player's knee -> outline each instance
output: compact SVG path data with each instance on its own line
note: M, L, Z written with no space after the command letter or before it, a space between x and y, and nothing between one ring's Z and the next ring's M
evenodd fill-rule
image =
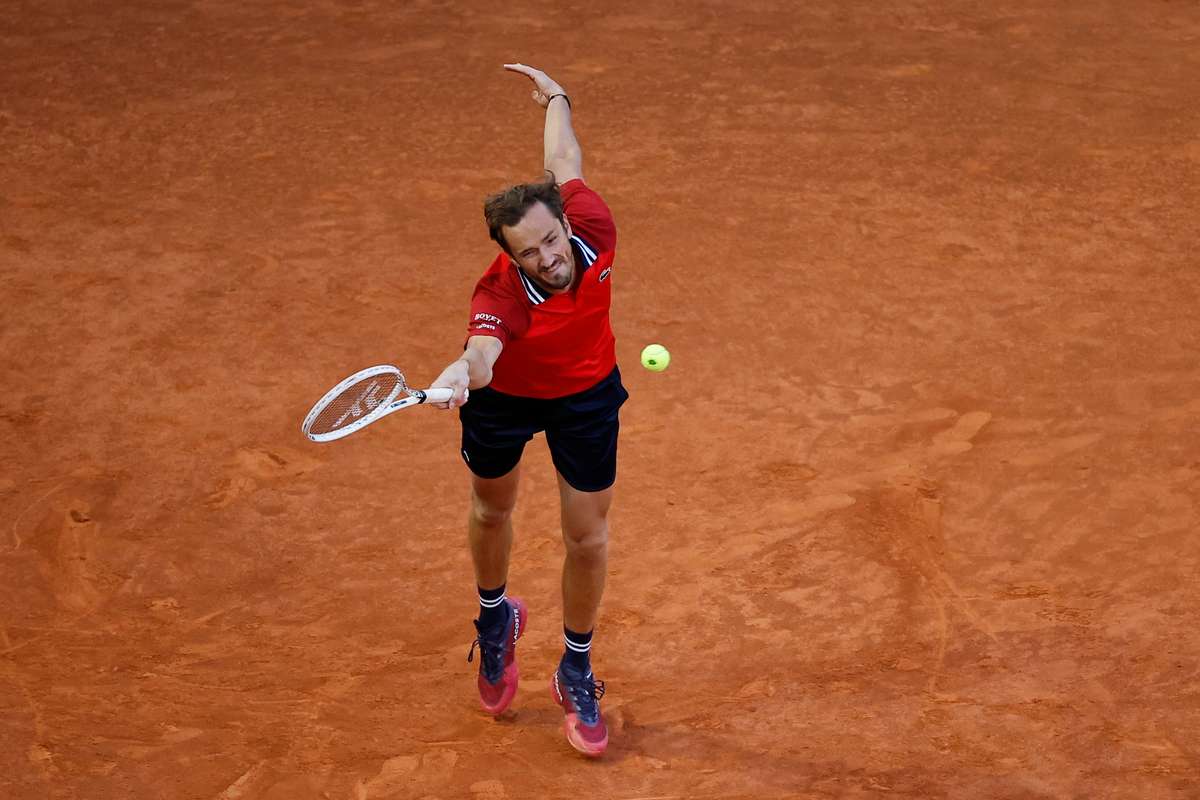
M606 522L601 521L597 524L586 526L567 526L564 530L564 540L569 553L574 557L587 559L603 557L606 552L608 540L608 527Z
M515 504L504 503L482 497L473 492L470 512L476 522L486 528L501 527L510 520Z

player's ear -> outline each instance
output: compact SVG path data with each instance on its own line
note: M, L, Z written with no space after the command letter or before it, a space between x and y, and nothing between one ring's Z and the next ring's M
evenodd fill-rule
M570 225L569 220L564 213L562 218L563 226L566 237L570 238L572 234Z

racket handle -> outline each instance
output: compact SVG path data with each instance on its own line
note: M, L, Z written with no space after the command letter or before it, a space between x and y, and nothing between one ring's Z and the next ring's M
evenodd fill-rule
M453 395L453 390L449 388L431 388L424 391L425 399L421 402L444 402L449 400Z

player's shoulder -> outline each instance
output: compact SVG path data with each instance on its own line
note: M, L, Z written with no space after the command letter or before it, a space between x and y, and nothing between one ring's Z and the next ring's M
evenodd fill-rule
M476 284L470 303L471 317L467 330L473 335L490 335L505 343L510 335L521 335L529 326L530 316L527 300L516 273L516 267L504 254L500 254Z
M475 290L476 294L483 292L494 295L505 296L519 292L520 288L515 275L515 266L507 255L503 253L499 253L482 275L477 282Z
M597 191L586 183L581 176L567 181L559 186L559 190L565 205L581 203L593 204L597 203L607 209L607 204Z
M515 320L528 314L528 296L523 283L518 276L518 267L502 252L477 282L472 294L471 305L474 311L484 311L501 315L510 324L515 324Z
M616 225L611 211L604 199L580 178L575 178L563 184L560 188L564 212L574 232L601 252L616 249Z

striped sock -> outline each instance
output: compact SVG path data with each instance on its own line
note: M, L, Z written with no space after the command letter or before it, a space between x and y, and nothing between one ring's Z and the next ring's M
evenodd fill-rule
M505 583L494 589L485 589L478 586L478 592L480 607L479 624L481 628L486 629L496 626L505 621L507 617Z
M587 675L590 671L590 652L593 635L593 630L585 633L579 633L572 631L564 626L564 641L565 647L562 664Z

